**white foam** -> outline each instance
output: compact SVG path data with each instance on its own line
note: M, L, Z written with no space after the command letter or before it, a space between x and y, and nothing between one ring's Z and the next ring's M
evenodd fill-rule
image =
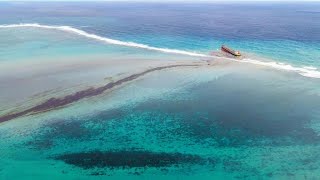
M33 27L47 29L53 29L67 32L83 36L92 39L104 42L110 44L139 48L156 51L159 51L165 53L177 54L190 56L201 57L208 57L208 55L192 52L180 50L164 48L153 47L148 45L131 42L126 42L108 38L85 32L85 31L68 26L54 26L35 24L37 23L33 24L16 24L4 25L0 25L0 28L8 28L29 27Z
M308 66L303 66L303 68L311 70L317 70L317 68L316 67Z
M202 57L215 57L209 55L181 50L164 48L153 47L148 45L131 42L127 42L108 38L99 36L94 34L88 33L82 30L74 28L70 26L58 26L44 25L33 23L31 24L18 24L0 25L0 28L12 28L27 27L31 27L47 29L53 29L75 34L106 43L111 44L123 46L139 48L167 53L185 55L189 56ZM277 62L268 62L256 60L254 59L246 58L242 60L235 60L235 61L248 63L265 66L281 70L290 71L296 72L303 76L307 77L316 78L320 78L320 72L314 67L295 67L288 64Z
M307 77L316 78L320 78L320 72L316 70L318 69L313 67L311 68L299 67L295 67L291 65L282 63L274 62L265 62L247 58L244 59L240 60L236 60L239 62L243 62L248 63L265 66L270 67L281 70L290 71L298 73L303 76Z

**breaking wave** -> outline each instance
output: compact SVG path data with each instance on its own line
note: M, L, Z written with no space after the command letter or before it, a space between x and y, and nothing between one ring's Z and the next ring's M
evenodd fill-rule
M303 76L313 78L320 78L320 71L317 71L317 68L313 67L297 67L287 64L276 62L268 62L260 61L248 58L246 58L242 60L239 60L239 62L243 62L253 64L265 66L270 67L281 70L290 71L298 73Z
M89 33L79 29L74 28L70 26L56 26L36 24L11 24L9 25L0 25L0 28L13 28L26 27L30 27L46 29L53 29L75 34L103 42L110 44L118 45L123 46L139 48L167 53L185 55L189 56L204 57L208 57L208 55L198 53L194 52L190 52L181 50L162 48L154 47L147 45L131 42L126 42L118 40L108 38Z
M111 44L130 47L145 49L150 50L157 51L165 53L177 54L198 57L213 57L208 55L199 53L181 50L164 48L154 47L147 45L138 43L121 41L100 36L95 34L89 33L79 29L69 26L58 26L44 25L34 23L30 24L16 24L0 25L0 28L9 28L30 27L46 29L50 29L62 31L75 34L106 43ZM236 60L236 61L269 67L275 68L281 70L290 71L298 73L303 76L307 77L316 78L320 78L320 71L317 71L317 68L313 67L295 67L291 65L275 62L268 62L256 60L254 59L246 58L242 60Z

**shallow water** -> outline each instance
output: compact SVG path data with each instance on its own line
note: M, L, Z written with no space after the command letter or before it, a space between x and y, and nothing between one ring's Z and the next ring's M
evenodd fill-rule
M4 16L0 20L0 24L35 23L50 25L62 25L71 26L101 36L121 40L125 42L135 42L157 47L201 52L207 55L211 50L215 50L225 43L246 53L252 53L278 61L295 65L319 67L319 48L320 26L318 20L320 15L319 10L320 4L316 2L304 3L276 3L272 4L264 3L248 3L242 4L214 3L186 4L180 3L176 4L154 3L63 3L39 3L2 3L1 10Z
M42 179L50 177L56 179L197 179L314 179L320 176L319 138L320 128L320 92L318 75L319 61L319 40L318 3L269 5L265 4L233 5L232 12L227 4L141 4L103 3L96 5L65 3L37 3L29 4L0 2L0 9L4 18L0 18L0 115L34 106L52 97L62 97L90 87L99 87L118 79L156 67L170 64L201 63L200 67L182 67L153 72L97 96L86 98L57 109L13 119L0 124L0 179ZM212 49L217 49L224 42L244 52L247 57L244 63L223 59L203 57ZM18 24L21 23L41 23L7 28L2 24ZM277 64L263 63L276 60ZM194 57L195 53L202 55Z
M319 89L314 86L319 81L307 79L290 73L281 73L263 69L235 64L234 65L196 68L185 68L155 72L114 92L108 93L104 96L81 102L66 108L35 116L11 121L2 125L0 129L2 136L1 145L3 154L2 177L25 177L42 178L49 175L57 178L61 176L72 178L109 176L113 178L140 178L144 177L173 178L193 178L200 177L206 179L215 177L246 178L314 178L318 176L319 158L316 153L319 149ZM40 166L42 171L37 171Z

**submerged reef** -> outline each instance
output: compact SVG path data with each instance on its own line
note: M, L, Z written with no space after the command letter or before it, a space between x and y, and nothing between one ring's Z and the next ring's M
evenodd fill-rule
M159 153L158 152L142 151L138 151L134 150L132 151L98 151L86 152L72 153L59 155L54 158L57 160L61 160L68 164L74 165L81 168L85 169L98 168L136 168L153 167L157 168L175 166L185 164L193 164L204 163L205 159L201 158L200 156L187 154L177 153L167 153L163 152Z

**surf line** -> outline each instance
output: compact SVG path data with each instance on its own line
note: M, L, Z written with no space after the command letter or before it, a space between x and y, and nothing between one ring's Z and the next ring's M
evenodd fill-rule
M121 79L114 82L111 82L103 86L95 88L90 88L76 92L72 94L59 98L51 98L38 105L35 106L20 112L17 112L9 114L2 116L0 116L0 123L14 119L20 117L31 114L33 114L50 111L50 110L54 110L56 108L62 107L78 101L83 99L93 97L101 94L108 90L112 89L123 84L134 80L149 73L156 71L173 68L180 67L198 67L202 65L198 64L178 64L176 65L170 65L157 67L138 73L129 76Z
M206 58L220 58L217 56L211 56L209 55L181 50L164 48L155 47L143 44L136 43L132 42L127 42L113 39L99 36L95 34L89 33L79 29L69 26L63 26L43 25L35 23L28 24L27 22L22 24L14 24L0 25L0 28L13 28L30 27L46 29L50 29L57 30L78 35L106 43L111 44L123 46L131 47L156 51L164 53L177 54L189 56L199 57ZM288 64L284 64L276 62L266 62L248 58L246 58L240 61L232 59L229 59L235 61L248 63L273 68L280 70L295 72L305 77L314 78L320 78L320 71L317 70L317 68L313 68L295 67Z
M132 42L127 42L99 36L95 34L89 33L79 29L71 27L72 26L61 26L43 25L35 23L31 23L33 24L16 24L0 25L0 28L13 28L30 27L46 29L50 29L63 31L66 32L75 34L106 43L111 44L123 46L132 47L162 52L164 53L177 54L190 56L201 57L211 57L209 56L204 54L193 52L186 51L182 50L163 48L155 47L143 44Z

